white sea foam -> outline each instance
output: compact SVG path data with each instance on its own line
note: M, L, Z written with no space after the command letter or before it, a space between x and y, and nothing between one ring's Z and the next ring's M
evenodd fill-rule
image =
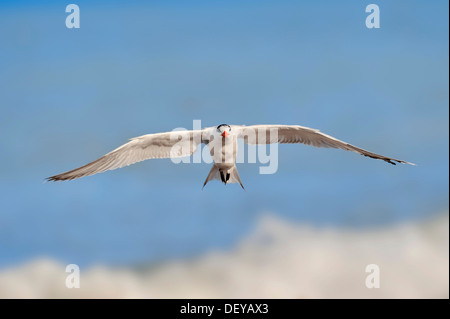
M117 269L106 267L95 267L81 270L81 288L68 290L65 285L65 266L55 261L42 259L0 272L0 298L208 298L449 298L449 227L448 213L431 221L367 230L338 229L334 228L318 228L288 223L270 215L263 216L252 234L231 250L211 252L191 260L168 261L162 264L139 268ZM380 268L380 289L368 289L365 285L365 267L369 264L377 264Z

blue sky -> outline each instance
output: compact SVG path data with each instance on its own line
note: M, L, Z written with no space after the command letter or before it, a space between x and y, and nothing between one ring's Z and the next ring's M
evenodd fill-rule
M193 255L203 251L231 246L249 231L261 214L270 213L295 222L326 226L365 227L424 219L448 209L448 99L448 1L377 1L381 11L381 29L371 31L364 26L366 3L359 1L336 2L262 1L193 2L171 1L77 1L81 11L81 28L77 30L65 28L65 4L59 2L3 1L0 5L0 150L0 267L44 255L79 264L104 263L138 263ZM273 175L259 175L257 165L242 164L237 167L247 191L243 192L239 186L211 183L201 192L201 187L210 168L207 164L175 165L169 160L152 160L119 170L67 183L42 183L45 177L77 167L106 153L135 136L182 127L191 128L193 119L200 119L205 127L220 124L297 124L312 127L356 145L382 154L414 162L419 166L393 166L339 150L317 149L300 145L280 145L279 171Z

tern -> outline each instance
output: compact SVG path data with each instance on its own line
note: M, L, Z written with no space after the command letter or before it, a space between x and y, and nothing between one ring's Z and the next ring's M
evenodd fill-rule
M210 181L216 179L225 183L238 183L245 189L242 183L235 164L237 151L237 139L243 139L246 144L270 144L274 143L287 144L298 143L326 148L333 148L356 152L364 156L381 160L394 165L398 163L416 165L405 161L384 156L362 149L323 133L316 129L295 125L254 125L250 126L222 124L216 127L210 127L199 130L176 131L161 133L149 134L133 138L127 143L99 158L81 167L47 178L48 181L58 181L71 180L119 168L149 159L162 158L172 158L189 156L196 152L200 144L207 145L214 163L204 183L203 187Z

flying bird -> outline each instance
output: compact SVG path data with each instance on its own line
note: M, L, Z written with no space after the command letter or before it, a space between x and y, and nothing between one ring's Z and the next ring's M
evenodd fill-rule
M221 181L225 184L230 183L238 183L245 189L242 183L235 164L237 152L237 139L243 139L246 144L268 144L277 143L286 144L299 143L318 147L342 149L348 151L352 151L368 157L381 160L394 165L398 163L416 165L405 161L384 156L362 149L323 133L316 129L294 125L255 125L251 126L222 124L216 127L210 127L198 130L175 131L163 133L149 134L133 138L127 143L94 161L75 169L47 178L48 181L56 181L71 180L119 168L149 159L162 158L174 158L188 156L196 152L200 144L207 145L214 163L204 183L203 187L210 181L216 179Z

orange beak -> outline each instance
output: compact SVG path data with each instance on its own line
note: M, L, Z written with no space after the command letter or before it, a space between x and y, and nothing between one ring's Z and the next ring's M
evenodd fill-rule
M223 138L225 138L229 136L230 134L226 131L225 131L221 134Z

